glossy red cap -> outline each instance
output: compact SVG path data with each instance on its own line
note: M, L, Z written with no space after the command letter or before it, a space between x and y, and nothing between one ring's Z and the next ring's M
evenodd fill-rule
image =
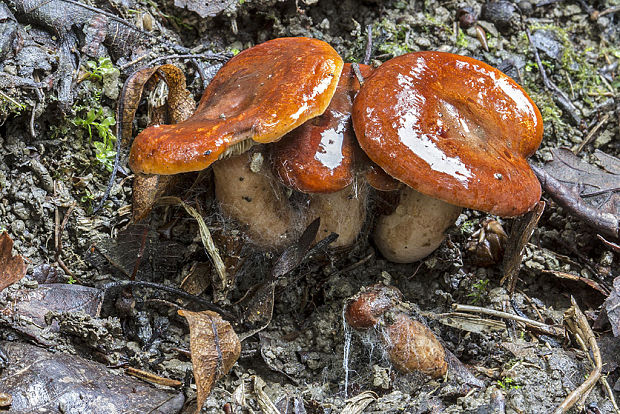
M284 185L299 191L309 193L327 193L340 191L352 183L354 175L355 152L357 146L351 121L351 112L354 98L361 87L353 72L351 64L345 64L337 89L326 111L320 116L308 121L290 133L272 146L272 164L274 173ZM359 65L363 77L371 75L372 67L367 65Z
M469 57L439 52L420 52L401 56L390 60L375 70L365 82L354 102L353 113L354 128L360 145L369 157L389 174L420 192L452 204L488 212L502 216L517 216L529 211L540 198L541 190L539 182L531 170L526 160L538 147L542 141L543 127L540 112L524 90L509 77L493 67Z
M307 120L324 113L336 89L342 69L343 61L331 46L320 40L300 37L274 39L241 52L220 69L205 91L196 112L185 121L174 125L155 125L147 128L136 137L130 153L130 165L133 171L154 174L172 174L201 170L207 167L233 146L240 145L249 140L264 143L275 141Z
M366 180L370 186L377 190L382 191L394 191L399 190L403 186L402 182L397 180L388 174L380 167L376 164L371 161L366 170L365 175Z

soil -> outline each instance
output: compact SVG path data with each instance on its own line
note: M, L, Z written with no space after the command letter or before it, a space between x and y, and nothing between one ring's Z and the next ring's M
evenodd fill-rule
M135 273L136 279L179 287L188 274L203 285L202 297L236 313L246 292L268 279L277 254L254 248L216 208L209 173L189 176L181 194L199 204L217 243L244 258L230 291L223 294L202 246L197 222L178 206L158 206L142 224L130 226L133 176L126 163L129 143L123 143L121 168L103 208L93 213L106 188L114 158L111 137L120 88L129 74L152 58L176 53L168 44L179 43L194 52L234 53L277 36L308 36L328 41L346 61L362 62L367 42L367 27L371 27L374 66L400 54L422 50L437 50L472 56L501 69L526 88L543 113L545 128L543 143L532 162L550 161L552 148L576 147L607 113L610 117L578 155L592 163L595 149L617 157L620 153L619 101L620 14L591 15L618 5L616 0L597 1L586 9L577 1L499 3L504 9L487 11L480 20L489 50L485 51L472 28L460 30L456 22L457 10L468 5L478 17L484 2L426 1L238 0L206 19L168 2L132 0L93 1L91 6L103 9L153 33L161 41L119 52L104 42L97 57L84 53L82 32L71 55L80 65L72 84L73 100L64 99L59 40L64 36L19 14L10 0L0 11L0 227L14 240L14 251L29 263L26 278L2 292L0 308L11 309L21 293L53 282L101 288ZM372 390L372 401L363 412L470 413L549 413L592 372L587 354L568 338L546 336L510 322L501 331L468 332L441 322L457 302L513 313L518 309L529 318L560 326L574 296L596 330L605 364L603 371L617 399L620 395L618 342L600 315L605 296L582 282L559 279L549 271L572 273L610 287L620 271L620 256L600 241L593 230L571 216L546 196L547 207L525 251L516 292L510 297L501 285L502 266L478 267L464 246L488 215L465 209L439 249L419 263L397 265L384 260L365 234L347 251L320 250L276 283L273 316L267 328L243 341L241 356L231 372L216 383L202 412L268 412L260 401L261 387L280 412L319 413L342 412L350 397ZM108 291L99 317L68 311L54 314L54 327L16 325L14 313L0 311L0 340L29 343L103 363L116 373L123 364L184 382L185 413L195 406L195 386L191 380L188 325L176 313L178 307L200 309L200 305L157 290L136 287L123 308L123 293ZM481 383L477 384L449 373L447 378L433 380L418 374L402 374L393 369L376 334L351 332L343 323L343 305L362 288L380 282L397 286L445 346ZM545 88L524 28L531 32L549 78L570 97L580 122ZM614 407L598 384L576 412L611 413ZM197 101L204 89L200 74L191 60L177 60ZM133 133L147 126L147 109L144 102L138 109ZM222 63L200 58L202 73L212 77ZM497 218L508 232L513 222ZM151 58L133 62L148 50ZM239 325L234 327L241 335L249 329Z

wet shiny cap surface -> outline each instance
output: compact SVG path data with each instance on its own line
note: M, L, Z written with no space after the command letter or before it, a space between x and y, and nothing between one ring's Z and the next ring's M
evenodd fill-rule
M339 191L352 183L354 175L355 141L351 118L353 99L361 87L353 72L351 64L345 64L335 93L326 111L320 116L308 121L288 134L272 146L272 161L273 171L283 184L296 190L308 193L327 193ZM362 75L367 78L372 71L372 67L359 64Z
M355 100L353 110L353 124L360 145L369 157L389 174L420 192L452 204L488 212L502 216L517 216L529 211L540 198L541 190L540 185L525 159L535 152L542 140L543 128L540 112L524 90L509 77L493 67L469 57L439 52L418 52L391 59L375 70L365 82Z
M261 143L273 142L306 121L323 113L327 107L336 89L344 62L331 46L320 40L300 37L274 39L241 52L220 69L205 91L196 112L184 122L174 125L156 125L148 127L136 137L130 153L130 165L133 171L154 174L172 174L200 170L206 168L228 149L249 139Z

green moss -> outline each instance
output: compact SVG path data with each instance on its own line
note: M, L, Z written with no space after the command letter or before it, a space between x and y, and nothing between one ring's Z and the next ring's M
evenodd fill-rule
M465 48L468 46L468 42L467 37L463 31L459 27L456 42L456 46L460 48Z
M473 219L471 220L467 220L462 223L459 228L460 231L462 235L468 236L472 234L473 233L478 222L478 221Z
M545 30L553 32L563 47L563 53L559 62L555 61L547 61L542 63L548 70L548 76L556 75L556 82L561 89L568 93L573 93L580 96L584 103L594 107L595 103L590 97L590 95L596 95L606 92L604 88L597 70L598 65L597 60L603 61L604 57L603 53L592 48L583 49L576 47L569 37L568 31L562 27L551 25L534 25L531 30Z
M543 124L547 126L552 125L557 135L562 136L568 136L571 130L571 126L563 119L563 112L557 105L553 99L552 94L544 89L540 89L539 91L533 91L526 87L525 86L526 91L540 110L543 120Z
M515 380L509 377L504 377L504 378L497 381L497 384L501 389L506 390L516 389L520 389L521 387L520 385L516 385Z
M452 29L453 28L448 25L441 22L436 18L434 16L427 13L425 16L426 20L429 24L429 25L433 27L438 28L446 32L447 32L451 37L454 33Z
M86 79L81 83L77 100L72 109L75 115L70 121L74 126L79 127L83 135L87 134L89 141L93 145L95 154L95 161L107 170L112 172L116 152L114 146L116 139L112 128L116 123L115 114L113 110L102 104L103 85L107 77L117 76L118 69L114 68L109 58L102 58L97 61L86 61ZM93 137L100 139L95 141Z
M486 279L479 280L471 286L471 292L467 294L467 296L472 304L478 304L483 302L488 296L488 286L490 280Z
M410 26L406 24L397 24L392 21L387 19L383 19L379 23L375 23L372 28L373 38L378 39L377 46L377 54L388 54L392 56L399 56L406 53L417 51L419 49L412 43L413 35L408 33L412 30Z
M0 121L9 117L10 116L15 116L20 114L26 109L26 105L18 102L9 96L0 91Z
M393 56L399 56L407 53L419 51L421 48L414 43L414 39L422 33L438 38L439 41L447 42L454 34L451 27L439 21L432 16L426 14L424 24L413 25L409 23L396 23L391 19L385 18L379 22L374 24L372 30L374 39L377 46L377 55L387 54Z

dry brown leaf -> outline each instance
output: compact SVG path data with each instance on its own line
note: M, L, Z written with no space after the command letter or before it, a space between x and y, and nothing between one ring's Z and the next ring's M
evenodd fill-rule
M92 265L98 268L103 268L107 271L122 273L126 278L157 281L177 273L183 254L182 246L177 242L163 238L159 233L145 224L133 224L118 232L115 238L106 238L93 245L93 249L86 254L87 261Z
M26 266L23 259L20 255L13 256L12 253L13 241L10 237L7 232L3 232L0 236L0 291L23 278L26 273Z
M59 313L68 312L82 312L93 317L99 317L103 299L103 293L100 289L74 284L54 283L56 284L49 284L39 285L36 289L22 288L12 294L8 302L12 304L5 311L7 315L21 315L20 319L25 317L31 319L37 326L46 326L46 316L50 311ZM16 325L21 322L15 321Z
M561 206L572 215L583 221L598 232L611 237L615 240L620 237L620 159L599 151L594 154L602 168L595 166L583 161L569 150L560 148L552 150L553 160L544 165L542 173L537 172L544 190ZM535 173L537 167L533 167Z
M193 295L200 295L208 288L211 282L209 277L212 267L210 263L204 263L198 262L193 264L188 274L181 283L181 289Z
M171 123L176 123L186 119L194 112L196 105L189 92L186 88L186 80L181 69L171 64L163 65L144 69L134 72L126 81L120 98L122 106L121 119L119 120L122 130L122 136L123 140L128 140L131 136L132 123L137 109L142 97L145 87L151 87L157 85L159 80L163 80L167 85L169 90L168 95L168 112L170 119L165 121Z
M218 313L210 311L194 312L180 309L179 314L187 319L190 329L190 349L195 381L197 386L197 413L200 411L216 380L228 373L240 355L241 349L241 344L237 335L230 324L222 319Z
M588 199L589 197L600 197L599 199L595 198L590 198L588 201L597 206L609 202L609 197L613 192L617 190L620 179L620 160L614 157L597 150L594 155L599 161L603 168L587 163L567 149L563 148L552 149L553 160L547 163L544 167L547 172L564 184L578 191L580 196ZM588 196L597 193L603 193L599 196ZM602 196L607 192L607 197Z
M159 198L167 193L175 185L178 180L178 176L174 175L165 176L161 175L148 175L136 174L133 185L132 200L132 220L137 223L141 221L149 215L153 207Z
M157 119L151 119L151 123L161 123L172 124L180 122L186 119L194 112L196 104L186 86L186 79L181 69L171 64L167 64L149 68L143 69L132 74L127 80L123 88L121 99L121 105L122 109L120 122L123 141L127 142L131 136L131 127L138 106L142 98L144 90L158 84L160 80L166 83L168 90L167 102L163 105L157 113ZM138 175L134 181L133 192L133 220L137 222L146 217L150 212L157 199L173 187L176 179L172 177L154 175L146 177Z

